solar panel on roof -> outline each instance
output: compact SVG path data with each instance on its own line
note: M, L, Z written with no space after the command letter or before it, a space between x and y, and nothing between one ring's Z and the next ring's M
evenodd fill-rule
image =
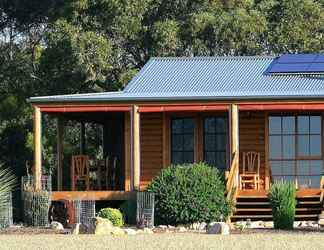
M309 65L304 63L302 64L283 64L277 63L276 65L275 63L269 71L271 73L280 73L291 72L295 72L306 71L308 66Z
M324 74L324 54L285 54L275 59L270 65L264 74Z
M315 54L287 54L280 56L278 59L278 63L310 63L314 61L316 59L317 55Z
M310 72L324 72L324 62L320 62L322 63L312 63L307 70Z

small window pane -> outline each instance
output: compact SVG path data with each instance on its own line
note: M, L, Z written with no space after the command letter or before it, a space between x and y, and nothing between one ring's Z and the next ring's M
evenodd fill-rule
M269 117L269 133L272 134L281 134L281 117L280 117L273 116Z
M205 152L205 161L210 165L215 167L219 167L217 166L216 157L216 153L214 152Z
M227 131L227 119L223 118L216 118L216 133L226 133Z
M311 135L310 138L310 156L320 156L322 155L322 151L321 146L322 145L321 140L321 135Z
M296 174L300 176L303 175L309 175L310 171L309 170L309 161L305 160L300 160L302 161L297 161L297 172Z
M204 129L205 133L215 133L216 130L215 125L215 119L213 118L206 118L204 121Z
M226 167L226 153L224 152L217 152L216 155L216 163L218 168L221 169L225 169Z
M310 119L310 133L313 134L321 134L321 116L311 116Z
M291 159L295 158L295 136L283 136L283 146L282 144L283 152L283 159Z
M283 161L282 164L282 174L285 175L295 175L295 162L293 161Z
M226 149L226 135L224 134L220 134L216 135L216 150L219 151L225 151Z
M193 135L194 131L194 120L192 119L183 119L183 132L186 133L192 133Z
M183 135L179 134L181 135L176 134L172 136L172 150L175 151L182 151L183 149L183 144L184 146L183 139Z
M212 134L206 134L205 137L205 150L208 151L215 151L216 149L216 135Z
M282 169L281 162L279 161L271 161L270 164L271 174L274 175L282 175Z
M172 164L182 164L183 162L183 152L172 152Z
M184 152L183 155L183 162L186 163L192 163L194 160L194 153L192 152Z
M270 159L280 159L282 158L281 151L282 153L281 136L270 136L269 141L269 153Z
M191 135L187 135L187 134L183 136L183 149L186 151L194 151L194 137Z
M313 160L311 161L310 162L310 174L313 175L320 175L320 177L323 173L323 161L319 160Z
M172 133L174 134L178 134L184 132L181 130L183 130L182 128L183 124L183 120L181 119L176 119L172 120Z
M310 177L308 176L299 176L297 177L298 187L302 189L309 188L310 184Z
M282 120L282 129L283 134L295 134L295 117L291 116L286 116L288 117L283 117Z
M308 134L309 132L309 116L298 116L298 134Z
M301 156L309 156L309 146L310 148L309 141L309 135L299 135L298 138L298 155Z
M309 177L310 183L309 189L310 188L319 188L320 186L320 182L321 176L311 176Z
M283 176L283 180L284 182L288 182L295 183L295 176Z

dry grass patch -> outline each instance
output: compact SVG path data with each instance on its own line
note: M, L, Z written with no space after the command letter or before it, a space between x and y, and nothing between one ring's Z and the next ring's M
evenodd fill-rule
M323 233L295 233L278 232L274 233L268 233L242 234L226 236L215 235L197 234L186 233L182 234L157 234L151 235L121 236L117 237L107 236L81 235L77 236L67 235L0 235L1 249L93 249L139 249L137 250L152 249L156 250L159 249L214 249L256 249L260 250L273 249L277 250L284 249L313 249L315 250L324 249L323 239L324 237Z

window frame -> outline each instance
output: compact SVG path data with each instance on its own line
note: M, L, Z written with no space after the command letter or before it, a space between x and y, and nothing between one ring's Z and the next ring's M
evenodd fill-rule
M324 126L323 122L324 118L323 117L323 113L319 112L309 113L303 113L305 112L299 113L294 112L292 113L269 113L267 121L268 125L268 159L267 159L269 166L271 172L271 162L280 162L278 163L287 162L293 162L294 168L294 175L289 174L279 174L281 175L275 174L276 175L271 174L271 176L284 177L284 176L291 177L298 183L298 177L309 177L320 176L317 174L312 174L309 167L306 173L302 175L298 173L298 163L301 161L322 161L322 173L324 170L324 149L323 145L324 139L323 130L324 132L323 126ZM315 135L320 136L321 145L320 156L303 156L298 153L299 136L304 135L309 136L309 141L311 135ZM283 136L294 136L295 144L294 146L295 154L294 158L283 158ZM270 147L270 136L280 136L281 144L281 158L271 158L270 153L271 148ZM283 124L282 117L288 117L292 115L295 119L294 124L294 133L287 134L282 132ZM298 117L302 116L307 116L309 120L309 129L308 133L299 133L298 128ZM281 117L281 133L270 133L270 117ZM312 133L310 130L310 116L319 116L321 124L320 125L320 133ZM280 172L282 173L282 168Z
M180 163L173 163L173 157L174 159L173 152L181 152L182 154L185 153L192 152L193 154L193 161L191 162L185 162L187 163L194 163L195 161L196 142L195 137L196 126L195 118L191 116L186 116L182 117L171 117L170 120L170 161L171 165L182 164L186 163L184 162ZM173 131L172 122L175 120L189 120L190 118L193 122L194 127L193 129L193 133L180 133L177 135L181 135L182 137L186 135L190 135L192 134L193 138L193 150L173 150L172 145L173 147L173 137L174 135L172 129Z
M202 155L203 161L207 163L206 160L206 152L213 152L217 153L221 152L225 153L225 164L224 168L220 168L216 166L218 169L226 171L228 169L229 165L229 155L230 141L229 132L230 128L229 123L229 119L228 115L224 114L207 114L209 115L204 115L202 118L202 134L201 132L203 146L202 144ZM205 124L205 120L210 118L214 119L221 118L225 120L226 124L226 132L220 133L208 133L206 134L211 134L216 136L219 135L224 135L225 137L226 144L224 152L222 149L221 151L216 149L212 151L213 150L206 150L206 144L205 137L206 133Z

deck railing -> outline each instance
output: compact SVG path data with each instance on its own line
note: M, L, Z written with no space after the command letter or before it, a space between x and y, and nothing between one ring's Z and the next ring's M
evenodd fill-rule
M324 176L321 177L320 186L320 201L323 205L324 191Z
M236 197L239 181L239 161L238 154L236 151L233 155L232 161L230 169L226 173L225 180L226 178L226 190L227 196L226 194L227 199L232 201L236 199Z

